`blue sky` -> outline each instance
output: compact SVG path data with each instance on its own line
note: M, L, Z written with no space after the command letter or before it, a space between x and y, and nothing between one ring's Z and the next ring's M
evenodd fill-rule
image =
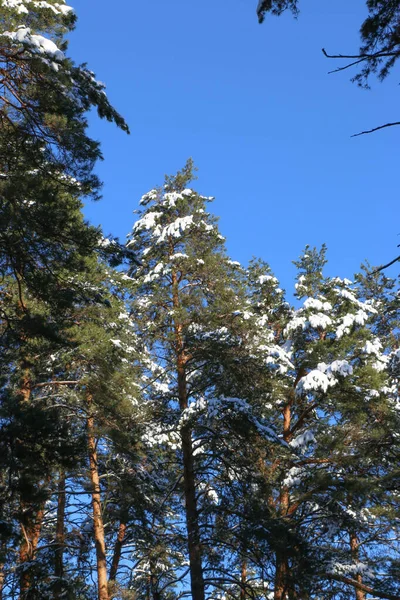
M300 19L268 17L263 25L258 24L255 13L257 0L120 0L114 4L107 0L71 0L80 21L71 37L70 54L77 62L87 62L99 79L106 82L109 97L128 122L132 131L130 137L94 117L90 118L91 135L101 141L105 160L97 169L104 183L102 202L88 205L85 213L94 224L102 224L105 231L124 238L132 226L139 197L149 189L163 182L164 173L175 173L191 155L199 169L196 190L217 197L212 211L220 217L220 226L232 258L245 263L254 255L267 260L288 292L293 285L294 261L305 244L328 244L329 274L351 277L365 258L378 265L394 257L400 242L397 206L400 127L357 138L349 137L354 133L398 118L398 82L395 74L382 84L374 81L371 91L363 91L350 82L351 72L328 75L328 71L340 65L323 57L321 47L332 53L354 53L358 48L358 29L365 15L365 0L302 0ZM388 273L398 274L397 264Z

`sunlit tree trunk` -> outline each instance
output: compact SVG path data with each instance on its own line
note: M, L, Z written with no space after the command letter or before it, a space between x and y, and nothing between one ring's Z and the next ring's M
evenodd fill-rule
M352 558L355 562L359 560L359 541L355 533L350 533L350 546ZM359 589L355 589L355 600L365 600L366 596L365 592ZM362 577L359 573L355 576L355 580L360 584L362 584Z
M98 600L109 600L108 588L105 539L102 512L100 483L95 435L94 434L94 419L90 411L92 404L91 398L88 399L89 411L89 415L87 419L87 435L91 485L92 491L92 508L97 570L98 586Z
M241 570L241 583L240 600L245 600L247 597L246 589L247 575L247 562L245 559L242 561Z
M115 543L113 557L110 570L110 578L109 576L110 581L115 581L117 574L119 566L122 550L123 545L127 528L125 523L121 522L119 528L116 542Z

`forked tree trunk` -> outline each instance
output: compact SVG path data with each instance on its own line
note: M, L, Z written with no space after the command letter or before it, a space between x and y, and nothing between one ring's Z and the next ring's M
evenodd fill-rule
M63 584L64 570L63 559L65 539L65 519L66 497L66 479L64 471L60 471L58 486L57 515L55 543L55 557L54 572L56 579L54 594L56 600L62 597L63 589Z
M88 448L92 494L92 504L93 522L96 556L98 587L98 600L109 600L108 588L105 539L102 513L100 481L98 469L98 463L96 445L96 441L94 435L94 419L90 411L92 401L90 397L88 400L89 410L89 415L87 419L87 432Z

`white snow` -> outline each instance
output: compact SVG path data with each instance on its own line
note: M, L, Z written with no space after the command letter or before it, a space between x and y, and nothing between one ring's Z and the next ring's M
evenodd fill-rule
M49 39L41 35L35 34L31 34L31 29L21 24L15 32L10 32L6 31L2 35L9 38L14 42L20 43L25 45L33 52L37 54L45 55L53 60L62 61L65 57L62 51L58 48L56 44Z
M323 310L327 311L332 310L332 304L328 302L324 302L318 299L314 298L307 298L304 303L304 307L307 309L316 309L319 311Z
M159 227L154 230L154 236L158 238L156 242L158 244L164 241L168 237L179 238L186 229L192 225L193 221L193 215L189 215L189 216L177 218L175 221L165 227L161 230Z
M355 314L350 313L341 318L341 323L336 331L336 335L339 340L345 334L350 333L352 327L356 324L363 325L368 321L369 315L361 309Z
M314 369L305 376L300 380L296 387L296 394L301 395L304 393L315 391L321 391L326 393L329 387L335 385L336 380L328 376L324 373L318 369Z
M269 275L262 275L258 277L258 283L262 285L263 284L267 282L278 283L278 279L276 277Z
M353 367L349 364L347 360L337 360L335 361L334 361L328 366L326 370L327 374L339 374L345 377L353 374Z
M302 448L308 444L311 443L315 443L316 441L315 437L311 431L306 431L300 434L289 443L290 446L297 449L298 448Z
M309 315L308 319L310 323L311 326L316 329L326 329L328 326L332 324L332 319L328 316L323 313L318 313L313 315Z
M292 331L294 331L300 328L304 329L306 327L307 319L306 317L295 313L291 320L288 324L284 330L284 335L287 336Z
M163 213L154 211L149 211L140 219L134 224L133 229L133 234L142 230L148 230L153 229L156 225L157 220L161 217Z
M158 193L156 189L153 189L143 195L139 202L140 205L146 205L150 202L156 200L158 196Z
M362 349L363 352L367 354L373 354L377 356L381 356L382 345L378 338L375 338L375 339L371 341L367 340L363 348Z

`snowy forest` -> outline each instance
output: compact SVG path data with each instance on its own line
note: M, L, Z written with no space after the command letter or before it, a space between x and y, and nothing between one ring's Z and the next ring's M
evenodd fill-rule
M101 184L94 170L102 149L89 135L87 117L90 110L128 133L126 121L108 101L104 86L86 66L77 66L67 55L67 35L75 27L76 13L61 0L0 0L0 272L0 600L357 600L400 600L400 398L399 299L397 282L366 262L350 279L326 275L326 247L306 246L296 261L297 276L286 294L264 256L243 265L230 258L210 197L196 185L196 167L191 159L139 198L123 243L85 221L82 202L99 197Z

